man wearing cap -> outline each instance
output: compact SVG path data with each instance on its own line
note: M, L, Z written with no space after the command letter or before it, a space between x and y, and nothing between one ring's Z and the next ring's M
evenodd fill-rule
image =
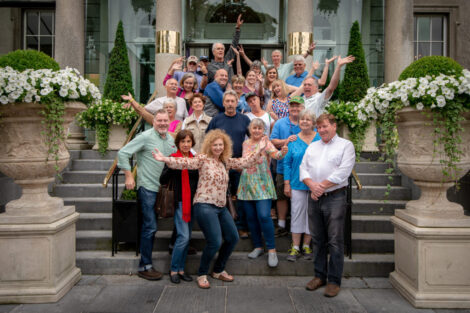
M316 116L320 116L323 112L325 107L332 95L335 89L337 88L340 77L341 67L349 63L353 62L355 58L352 55L342 59L340 55L337 60L337 65L327 88L323 92L319 92L318 87L318 81L312 77L308 77L305 79L301 88L304 94L305 108L312 111Z
M274 125L270 138L272 142L277 149L281 149L285 145L297 139L296 135L301 131L298 125L300 111L304 110L304 101L302 97L298 96L294 96L290 99L289 106L289 116L279 119ZM284 193L284 178L283 174L284 170L284 166L283 160L278 160L276 170L276 186L277 200L276 204L278 213L278 227L276 231L276 237L287 235L286 224L286 220L288 208L288 200Z
M346 212L346 188L348 184L348 179L354 166L356 157L354 147L351 141L339 137L336 133L336 124L335 117L330 114L321 114L316 121L317 129L321 139L310 144L306 150L299 169L299 179L310 189L311 195L308 206L309 226L315 251L314 256L314 265L315 277L307 284L306 289L312 291L326 284L324 295L328 297L335 297L340 290L344 261L344 227ZM328 261L328 252L330 256Z
M225 69L228 74L228 79L230 80L233 74L233 70L232 66L228 62L236 57L233 49L228 49L228 51L225 55L225 47L223 43L218 42L212 45L212 51L214 58L211 62L207 67L208 71L208 83L214 82L216 72L220 69ZM235 31L232 40L232 46L237 47L239 42L240 34L240 28L243 23L242 17L241 13L238 17L236 24Z
M207 69L205 65L200 61L199 68L198 72L198 58L195 56L191 56L187 58L186 71L182 71L183 57L179 57L174 60L170 66L167 75L163 82L164 87L168 79L175 78L179 83L184 75L184 74L189 73L193 73L196 78L199 90L204 89L207 84Z

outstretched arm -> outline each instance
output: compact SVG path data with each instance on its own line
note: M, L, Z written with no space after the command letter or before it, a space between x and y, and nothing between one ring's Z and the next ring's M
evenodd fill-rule
M337 57L338 56L335 56L330 59L325 59L325 64L321 77L318 81L318 85L320 86L324 86L326 83L328 75L329 67L330 63L334 61Z
M142 117L145 121L151 125L153 124L153 122L154 116L143 107L137 103L130 93L127 95L121 95L122 99L128 101L130 101L122 106L126 108L132 107L138 115L142 116Z
M243 57L244 61L251 67L252 63L253 63L246 54L245 55L244 49L242 45L240 45L239 44L238 49L240 53L241 57Z
M301 55L305 58L307 58L309 54L313 55L313 52L315 48L316 44L315 42L312 42L307 50L308 51L306 51Z
M236 69L237 75L242 75L242 70L241 66L240 53L234 46L231 46L231 48L236 56Z
M329 85L325 90L325 99L329 99L338 85L340 77L341 67L345 65L354 61L355 57L351 55L345 58L341 58L341 56L338 56L337 62L337 66L334 72Z

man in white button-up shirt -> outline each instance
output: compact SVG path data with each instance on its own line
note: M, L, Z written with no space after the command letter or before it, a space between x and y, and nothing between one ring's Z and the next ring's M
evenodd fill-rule
M348 178L355 164L355 152L353 144L348 140L339 137L336 133L336 124L335 117L330 114L321 114L317 120L317 130L322 140L311 143L305 153L300 168L300 178L309 188L311 192L308 209L310 233L316 250L314 256L315 277L305 286L309 290L314 290L328 283L324 295L330 297L336 296L340 289L344 258L344 227L346 211L346 187L348 183ZM328 251L331 257L328 262Z

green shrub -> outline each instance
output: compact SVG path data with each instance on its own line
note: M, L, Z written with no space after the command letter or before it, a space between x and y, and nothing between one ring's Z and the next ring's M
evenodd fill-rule
M122 101L121 96L130 93L134 96L134 91L132 85L132 78L129 64L128 53L124 36L122 21L120 21L117 28L114 46L111 52L109 62L109 67L104 90L103 97L115 101Z
M356 102L361 100L366 94L370 84L367 67L365 60L365 56L362 44L358 21L355 21L352 26L350 32L350 36L348 50L348 55L352 55L355 57L355 61L346 66L345 74L338 95L339 100Z
M34 50L17 50L0 57L0 68L9 66L18 71L22 72L27 69L35 69L33 70L45 69L60 70L59 64L52 58L45 53Z
M440 74L461 76L463 70L462 66L451 58L442 56L427 56L415 61L408 66L399 76L399 80L405 80L408 78L418 78L423 77L428 75L433 76L437 76Z

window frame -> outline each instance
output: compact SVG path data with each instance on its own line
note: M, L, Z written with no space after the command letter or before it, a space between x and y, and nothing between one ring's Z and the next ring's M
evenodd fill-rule
M24 8L22 14L23 25L22 38L22 43L23 49L28 49L27 42L27 37L34 37L38 38L37 51L42 51L40 50L41 44L41 37L48 37L52 39L52 46L51 57L54 58L55 54L55 28L56 24L55 9L51 8ZM40 30L41 28L40 21L41 23L41 13L52 13L52 35L42 35ZM38 34L31 35L27 33L28 13L39 13L38 18Z
M414 23L413 27L414 37L413 43L414 49L414 58L418 59L419 44L424 43L429 44L430 48L430 55L438 55L436 54L432 54L432 43L443 43L442 56L448 56L448 25L449 23L447 14L430 14L414 13ZM429 40L421 41L418 40L419 36L419 27L417 23L419 18L430 18L431 20L430 25ZM432 40L433 35L432 30L433 29L432 24L432 18L436 18L434 17L438 17L442 18L443 25L442 30L443 37L442 40ZM416 26L416 33L415 30L415 24ZM420 57L424 57L424 55Z

